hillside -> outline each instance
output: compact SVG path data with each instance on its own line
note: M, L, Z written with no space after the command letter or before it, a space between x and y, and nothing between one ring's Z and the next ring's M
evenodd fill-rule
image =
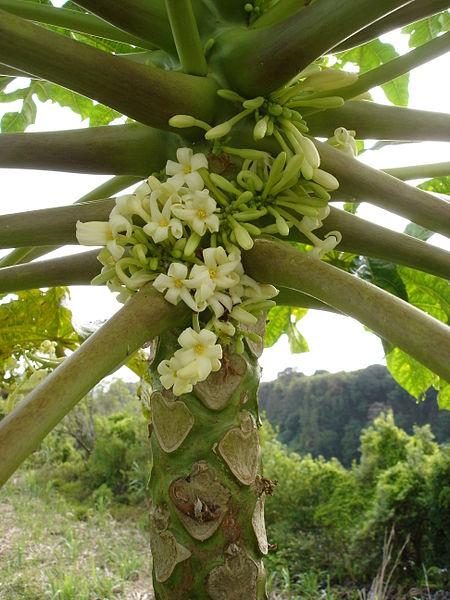
M260 389L260 405L271 423L278 428L280 440L301 454L310 453L314 456L322 455L326 458L337 457L344 465L349 465L353 459L358 457L359 437L361 432L381 411L393 410L396 424L411 434L414 425L429 424L438 442L450 441L450 412L438 410L435 391L430 390L425 401L419 404L394 381L384 366L373 365L362 370L332 374L319 370L314 376L306 376L291 369L281 372L275 381L262 383Z

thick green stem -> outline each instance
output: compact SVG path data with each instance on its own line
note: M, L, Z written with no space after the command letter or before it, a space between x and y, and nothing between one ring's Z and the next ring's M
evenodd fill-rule
M340 189L344 192L356 197L361 201L367 201L406 218L426 228L446 236L450 236L450 203L424 191L410 186L391 176L366 165L327 144L315 141L321 157L323 168L336 176L340 183Z
M273 284L295 289L308 294L358 320L382 338L405 351L445 380L450 382L450 328L404 301L367 282L296 250L286 244L267 240L257 240L252 250L244 254L244 266L247 273L259 280L269 281Z
M171 28L177 51L183 71L188 74L204 76L207 72L207 66L202 43L199 33L195 16L193 10L191 0L166 0L166 7Z
M442 177L446 176L450 176L450 162L443 162L441 163L433 163L420 165L416 165L383 169L382 170L390 175L402 180L410 180Z
M127 124L53 132L11 133L0 135L0 167L57 170L79 173L146 176L161 169L169 157L175 157L176 148L182 144L178 135L137 124Z
M25 0L0 0L0 9L16 15L20 17L40 23L52 25L78 32L118 41L154 50L156 46L147 41L135 36L129 34L92 15L77 11L62 8L58 8Z
M388 106L366 101L348 101L341 108L311 114L307 118L311 134L320 137L329 137L333 135L335 129L342 126L356 131L358 139L394 140L415 141L450 141L450 116L445 113L423 111L396 106Z
M363 93L392 80L434 59L450 50L450 32L432 40L413 50L361 75L357 81L351 85L344 88L340 88L320 94L314 95L314 97L319 97L327 95L332 95L339 96L345 99L354 98Z
M77 244L75 225L77 221L107 221L110 213L115 204L115 198L87 203L76 204L55 209L44 209L0 216L0 248L26 247L33 245L50 245Z
M92 251L46 260L8 267L0 269L0 293L7 293L29 289L34 289L42 287L52 287L70 285L87 285L99 273L101 266L97 259L99 250Z
M450 279L450 252L407 235L395 232L381 226L372 223L332 206L330 214L325 220L324 225L316 233L321 236L332 230L341 231L343 238L337 249L344 251L373 258L377 258L423 271L445 279ZM302 241L307 242L306 238L299 237Z
M175 307L169 304L150 286L146 286L136 294L104 325L91 336L51 374L7 415L0 423L0 486L4 483L30 454L37 448L44 438L95 384L122 365L143 344L186 318L186 309L181 305Z
M263 512L265 492L271 492L272 482L261 477L260 447L258 429L259 420L257 398L259 371L257 357L262 349L253 345L240 356L225 348L221 371L210 375L207 380L196 385L192 393L176 398L168 391L156 391L150 396L153 464L150 486L151 503L150 526L155 595L157 600L204 598L212 600L261 600L265 598L265 574L261 559L268 551ZM167 359L174 355L176 337L173 332L162 337L158 358Z
M333 53L347 50L365 43L393 30L404 26L427 17L449 8L449 4L448 0L416 0L395 11L366 28L362 29L333 48Z
M94 201L109 197L121 191L131 185L138 182L141 178L133 176L117 176L107 181L89 192L75 202L75 204L81 203L85 203ZM4 257L0 259L0 268L14 265L30 261L42 256L58 248L58 246L41 246L37 247L27 246L15 250Z
M319 310L323 310L338 313L337 310L309 295L289 288L280 287L278 296L276 298L277 306L283 306L298 307Z
M247 31L240 29L225 32L213 49L216 59L222 61L225 75L231 87L244 95L252 96L268 94L281 86L309 64L356 31L409 2L402 0L360 0L356 3L352 0L318 0L314 4L271 27Z
M171 52L175 50L170 28L163 0L120 0L120 2L108 0L78 0L77 4L126 32L143 39L161 48Z
M58 84L103 103L145 124L169 130L168 119L175 114L190 114L204 121L212 121L216 101L215 84L211 79L198 77L172 71L166 71L147 65L143 65L104 52L56 33L4 11L0 11L0 62Z

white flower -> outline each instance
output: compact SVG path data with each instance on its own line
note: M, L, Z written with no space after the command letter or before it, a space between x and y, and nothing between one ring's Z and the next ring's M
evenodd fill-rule
M221 317L225 311L225 307L229 312L233 306L233 301L229 295L219 291L216 291L211 295L207 298L206 302L209 307L213 310L214 314L217 319Z
M165 240L169 237L169 230L176 239L181 239L183 232L183 228L181 222L177 219L171 217L171 201L168 199L160 211L157 201L152 195L150 198L150 204L151 220L143 228L144 232L152 238L155 243L158 243Z
M191 392L193 388L193 383L188 379L182 379L177 376L177 372L180 367L180 363L179 358L175 355L169 360L164 360L159 364L157 369L160 376L161 383L165 389L169 389L173 387L173 391L174 395L179 396L183 394Z
M202 190L205 185L201 176L197 171L201 168L208 168L208 162L206 156L201 153L194 154L191 148L179 148L176 153L178 162L168 160L166 164L166 174L170 176L174 176L170 181L176 183L186 184L192 190Z
M113 231L109 222L102 222L98 221L86 222L77 221L76 226L76 236L79 244L89 246L106 246L114 260L119 260L122 256L124 252L124 248L122 246L118 245L114 237Z
M204 265L193 265L190 276L193 279L202 281L201 286L197 288L196 299L201 300L206 300L213 293L216 288L221 289L227 289L239 283L239 276L237 270L241 265L239 253L231 253L228 255L223 247L220 246L216 248L208 248L203 250Z
M209 194L209 190L206 189L201 191L195 191L184 199L186 204L176 204L172 206L172 213L181 220L187 222L189 225L198 235L203 236L208 228L211 233L219 231L219 219L215 213L217 206L216 202Z
M121 233L128 237L132 236L132 225L130 221L125 217L119 214L113 214L111 211L109 221L113 237L115 237Z
M182 299L193 311L197 312L204 309L204 306L199 307L191 295L189 287L192 287L192 281L187 280L188 271L188 267L181 263L172 263L169 268L167 274L160 274L153 283L155 288L162 293L167 290L165 295L165 299L176 306Z
M205 329L198 332L191 328L187 328L181 334L178 339L181 349L176 352L175 356L180 362L182 366L177 372L177 377L197 382L205 380L212 371L217 371L221 368L222 349L220 345L216 344L217 336L212 331Z
M139 216L146 221L148 221L149 217L148 213L144 209L143 205L144 197L132 194L121 196L116 198L116 203L110 214L110 216L120 215L128 219L135 214Z
M278 295L279 291L273 286L269 284L263 284L259 283L250 277L246 275L242 275L240 283L244 286L244 294L246 298L250 298L256 301L270 299Z

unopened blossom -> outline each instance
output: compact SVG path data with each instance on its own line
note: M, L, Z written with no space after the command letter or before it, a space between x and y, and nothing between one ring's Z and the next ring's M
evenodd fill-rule
M190 287L194 282L188 280L188 267L181 263L172 263L169 268L167 274L160 274L153 283L153 286L162 293L166 292L164 297L169 302L176 305L182 300L194 311L198 312L200 308L204 309L204 305L199 307L192 296L190 291Z
M143 228L144 232L152 238L155 243L158 243L167 239L170 232L177 239L181 239L183 232L183 228L181 222L177 219L171 217L171 203L168 199L160 211L157 200L153 197L150 197L150 205L151 219Z
M113 237L115 237L119 234L123 234L127 237L130 237L132 234L132 223L125 217L123 215L110 213L109 222L111 229Z
M168 160L166 164L166 174L173 177L169 180L180 185L186 184L192 190L202 190L204 186L203 180L198 170L202 168L208 168L208 162L206 156L201 153L194 154L191 148L179 148L176 153L178 162Z
M176 352L175 355L183 366L177 372L177 377L197 382L205 380L212 371L217 371L221 368L222 349L220 345L216 343L218 337L213 332L207 329L202 329L199 333L191 328L187 328L181 334L178 339L181 349Z
M157 369L160 376L161 383L166 390L171 388L175 396L179 396L183 394L191 392L193 388L193 382L188 379L183 379L178 377L177 372L180 367L180 362L176 355L169 360L164 360L159 364Z
M212 233L219 231L219 220L217 214L215 214L217 207L216 201L209 195L209 190L205 189L201 191L195 191L185 197L183 204L176 204L172 206L172 213L177 217L188 224L198 235L203 236L207 230Z
M76 236L79 244L87 246L105 246L116 261L121 258L124 252L124 248L118 244L114 237L110 223L97 221L85 222L77 221L76 226Z
M262 284L256 281L252 278L246 275L242 275L241 278L240 283L244 288L244 293L246 298L250 298L253 300L263 300L270 299L278 295L279 291L273 286L269 284Z

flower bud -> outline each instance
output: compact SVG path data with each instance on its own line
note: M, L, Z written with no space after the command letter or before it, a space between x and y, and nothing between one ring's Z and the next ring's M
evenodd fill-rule
M185 115L179 114L180 115L175 115L169 119L169 125L175 128L184 128L193 127L197 125L197 119L189 115Z
M205 138L209 140L219 139L219 138L223 137L229 133L231 129L231 124L227 121L226 121L208 130L205 135Z
M319 72L311 75L304 80L303 85L303 89L312 89L316 91L326 91L350 85L358 79L358 74L349 72L332 69L324 69Z
M339 189L339 182L334 176L327 172L321 169L314 169L312 180L322 186L327 190L332 191Z
M235 224L233 227L233 231L237 242L239 246L245 250L249 250L254 246L254 242L251 236L247 230L239 223L235 222Z
M313 168L318 168L320 164L320 156L315 145L310 139L300 135L298 139L301 146L307 161Z
M268 125L268 117L266 116L257 121L257 122L253 130L253 136L256 141L260 140L264 138L266 134Z
M249 109L255 110L261 107L265 101L264 97L260 96L252 99L246 100L242 103L242 104L244 108Z
M217 91L217 95L222 98L229 101L233 101L242 103L245 99L234 91L226 89L220 89Z

